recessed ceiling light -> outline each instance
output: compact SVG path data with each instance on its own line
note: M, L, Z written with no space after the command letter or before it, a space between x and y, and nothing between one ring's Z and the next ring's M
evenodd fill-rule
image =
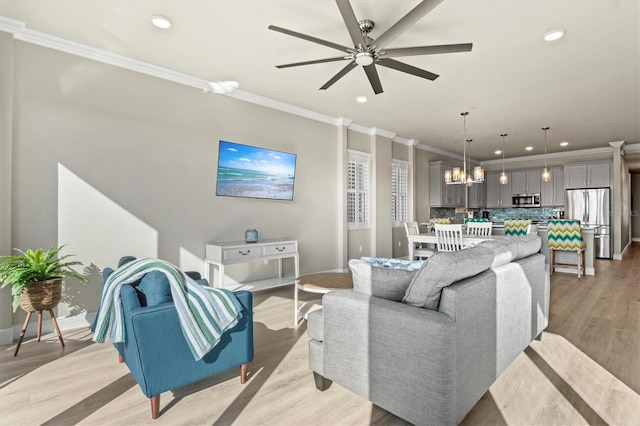
M564 141L560 143L560 146L568 146L569 144L568 142Z
M532 146L528 146L525 148L528 152L529 151L533 150L533 147Z
M368 101L367 97L363 96L358 96L356 99L356 101L360 103L364 103Z
M167 29L171 28L172 24L172 21L168 18L164 16L160 15L155 15L151 17L151 21L153 25L159 28L163 29Z
M494 153L497 155L501 154L503 152L500 150L496 150Z
M559 39L564 36L566 30L562 29L555 29L545 33L543 37L545 41L554 41Z

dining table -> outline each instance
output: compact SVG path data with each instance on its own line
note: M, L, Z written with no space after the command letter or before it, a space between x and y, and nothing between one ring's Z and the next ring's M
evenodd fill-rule
M437 237L435 232L427 232L408 236L407 236L409 243L409 259L414 259L415 245L419 243L426 244L437 244ZM491 240L502 238L502 236L496 236L492 235L486 236L464 233L462 236L463 242L462 240L464 248L473 246L481 242Z

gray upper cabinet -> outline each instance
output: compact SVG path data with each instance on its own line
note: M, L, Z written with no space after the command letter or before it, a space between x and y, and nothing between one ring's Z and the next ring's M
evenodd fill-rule
M512 206L512 193L511 182L512 180L508 172L509 179L507 185L501 185L499 181L500 176L500 172L488 172L486 175L485 185L486 184L486 207L509 208Z
M486 207L487 203L486 194L486 183L481 183L479 184L474 184L468 188L469 204L468 204L470 208L475 208Z
M460 184L456 185L447 185L444 180L444 174L446 170L450 170L455 166L439 161L429 162L429 203L431 207L463 207L465 204L465 185Z
M511 172L511 190L512 194L532 194L541 192L541 170L530 170L526 171L515 171Z
M565 189L585 188L610 187L611 179L611 166L609 162L604 163L592 163L586 164L568 165L564 167Z
M565 202L564 198L565 194L564 179L564 172L563 168L551 168L551 180L548 182L542 182L541 199L541 206L564 206Z

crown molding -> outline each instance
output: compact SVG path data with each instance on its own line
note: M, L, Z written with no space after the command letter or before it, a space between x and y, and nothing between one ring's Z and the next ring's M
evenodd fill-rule
M317 121L336 126L344 125L347 119L335 117L319 113L315 111L307 109L277 100L241 90L236 89L230 92L222 94L222 95L244 101L267 107L273 109L304 117ZM351 124L347 126L351 129Z
M419 149L436 154L441 155L462 161L466 160L458 154L430 146L420 142L415 146ZM472 162L477 162L477 160L471 159Z
M349 126L353 121L354 120L343 117L339 117L337 120L337 125L340 126Z
M612 153L614 148L608 147L602 147L600 148L595 148L561 152L549 154L547 154L547 159L552 158L562 158L579 156L584 155L589 155L607 153ZM544 154L538 154L536 155L506 158L504 159L504 163L513 163L527 161L544 160L545 156ZM480 162L481 165L503 164L503 159L496 159L494 160L488 160Z
M640 152L640 143L637 143L633 144L625 144L623 148L624 152L629 153L631 153Z
M411 146L415 146L419 144L420 141L416 139L408 139L395 135L392 139L393 142L399 143L405 145Z

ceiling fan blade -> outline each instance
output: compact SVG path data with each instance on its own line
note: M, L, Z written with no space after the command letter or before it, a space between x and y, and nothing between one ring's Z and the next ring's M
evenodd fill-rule
M268 29L279 32L299 38L319 44L339 50L349 53L355 52L353 48L344 46L328 41L324 40L314 37L283 28L272 25L269 25Z
M372 65L364 66L363 68L369 80L373 90L376 95L383 92L380 80L376 69L374 64L370 64Z
M423 0L423 1L376 39L373 44L378 46L377 50L381 50L403 33L434 8L440 4L443 0Z
M361 45L366 46L367 44L364 38L357 19L354 12L349 0L336 0L336 2L348 31L355 46Z
M412 47L387 49L384 50L384 57L397 57L423 55L438 54L448 53L463 52L471 51L473 43L465 43L463 44L437 45L431 46Z
M377 65L378 65L393 69L420 77L430 80L438 79L439 75L429 72L407 64L391 59L385 59L378 60Z
M335 58L330 58L314 60L295 63L285 64L281 65L277 65L276 68L285 68L306 65L331 62L345 60L350 58L346 57L348 58L342 57L333 57Z
M353 61L352 61L319 89L321 90L325 90L327 89L345 75L357 66L357 64Z

